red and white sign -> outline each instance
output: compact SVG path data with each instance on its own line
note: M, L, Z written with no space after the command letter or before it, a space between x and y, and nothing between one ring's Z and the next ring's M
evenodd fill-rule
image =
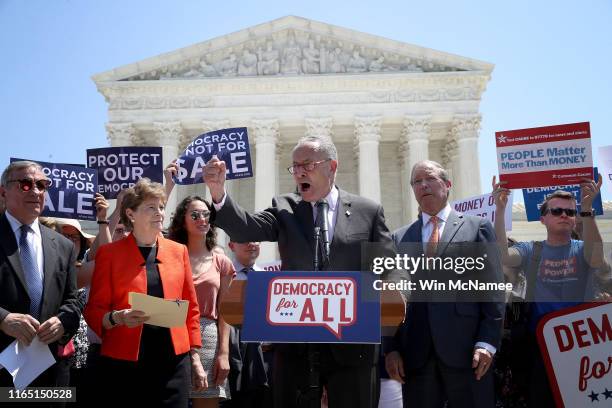
M562 185L579 184L583 178L593 178L590 127L588 122L525 129L496 132L497 157L500 181L507 181L504 187L512 189Z
M591 303L561 310L546 316L538 325L538 340L547 368L549 380L558 406L573 407L612 407L612 303Z
M266 315L269 324L281 326L323 326L332 332L340 340L342 327L351 325L355 322L357 301L356 282L350 278L324 278L278 277L271 280L269 284L267 311Z

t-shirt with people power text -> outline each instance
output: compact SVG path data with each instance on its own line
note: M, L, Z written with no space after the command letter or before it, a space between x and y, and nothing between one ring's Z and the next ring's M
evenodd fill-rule
M535 282L534 301L531 310L529 326L534 332L540 319L545 314L592 300L593 294L592 280L593 270L588 264L584 256L584 241L572 239L568 244L560 246L551 246L544 240L542 248L540 261ZM533 252L534 241L520 242L514 246L521 255L523 271L527 272Z

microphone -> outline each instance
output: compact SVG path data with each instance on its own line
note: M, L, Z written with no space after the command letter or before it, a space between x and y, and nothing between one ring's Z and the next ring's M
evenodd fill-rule
M329 207L328 203L324 200L319 200L316 204L318 210L316 222L316 226L320 228L321 239L322 249L322 254L325 262L329 260L330 250L330 245L328 223L328 217Z

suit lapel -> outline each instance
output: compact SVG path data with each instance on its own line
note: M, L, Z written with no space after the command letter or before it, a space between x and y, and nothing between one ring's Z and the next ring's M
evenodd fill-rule
M22 285L27 291L27 287L19 253L18 246L14 233L8 220L4 214L0 218L0 235L5 238L0 239L0 243L6 255L9 262Z
M348 195L345 191L339 189L339 194L337 206L336 223L334 227L334 232L330 248L330 257L332 257L335 252L347 239L347 233L350 229L351 213L350 210L352 204Z
M440 244L438 245L437 254L439 256L444 253L449 244L462 226L464 222L463 215L456 212L453 209L450 213L445 225L442 236L440 240Z
M51 287L54 280L52 276L56 273L57 255L57 244L47 228L41 225L40 226L43 254L43 293L41 309L41 316L47 316L45 309L47 303L47 294L52 293L53 292Z
M298 201L295 214L298 220L303 232L304 237L309 244L308 246L312 255L314 255L314 225L313 212L312 205L308 202L298 198Z

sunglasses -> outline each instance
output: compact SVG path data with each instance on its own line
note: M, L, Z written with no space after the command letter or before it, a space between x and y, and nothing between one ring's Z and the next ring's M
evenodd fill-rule
M45 192L49 188L51 184L51 180L45 179L35 180L25 178L27 179L12 180L8 180L9 183L14 182L18 183L20 190L24 192L28 192L36 186L39 192Z
M577 209L559 208L549 208L547 212L557 217L562 215L564 213L569 217L575 217L577 213Z
M208 220L210 218L211 212L209 211L192 211L190 215L191 219L195 221L201 218L204 220Z

